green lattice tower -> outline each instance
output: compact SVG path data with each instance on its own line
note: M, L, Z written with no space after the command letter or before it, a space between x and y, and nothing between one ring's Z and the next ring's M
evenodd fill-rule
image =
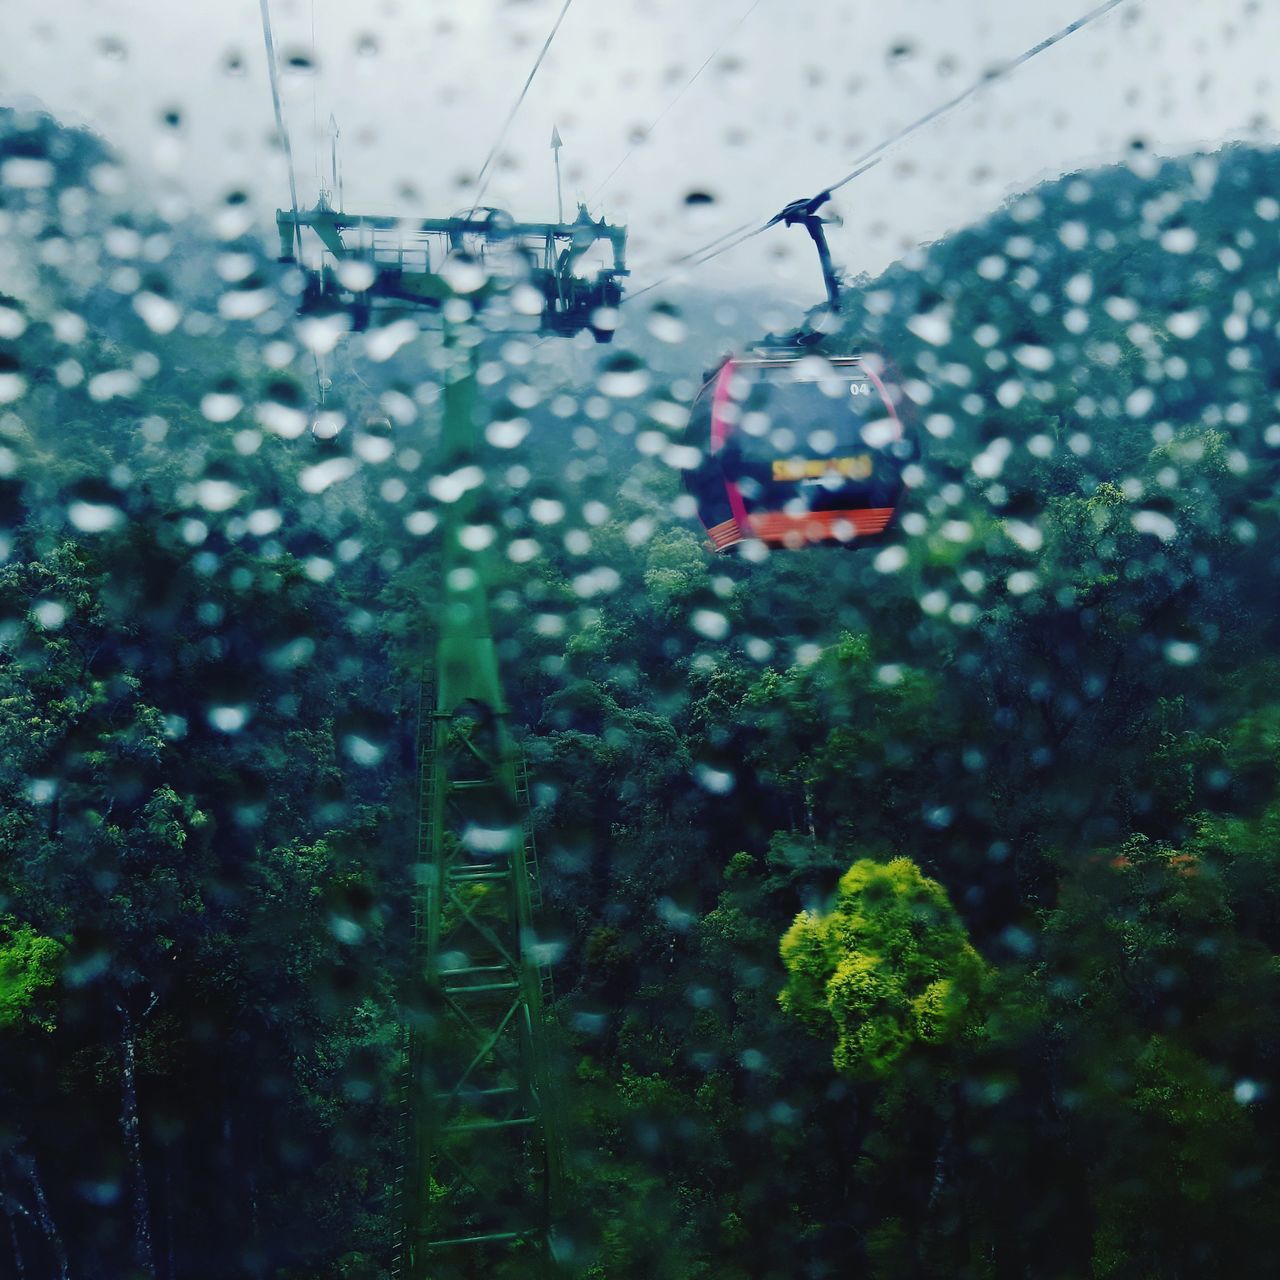
M415 993L409 1009L409 1086L405 1100L409 1133L401 1242L396 1268L410 1280L448 1280L492 1274L499 1252L521 1254L521 1274L536 1276L547 1266L560 1177L560 1148L549 1099L542 1004L546 974L533 932L533 913L540 896L527 813L527 789L512 738L488 613L486 550L469 549L460 538L477 510L474 493L446 507L442 524L444 573L432 679L425 683L419 729L419 827L414 875ZM443 440L437 469L446 474L478 461L475 380L477 330L447 329Z

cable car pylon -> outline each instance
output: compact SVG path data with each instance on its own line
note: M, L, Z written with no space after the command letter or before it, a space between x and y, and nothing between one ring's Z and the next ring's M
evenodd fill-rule
M424 682L419 723L419 819L413 878L414 967L406 1014L409 1031L410 1128L401 1238L393 1269L407 1280L447 1280L490 1273L493 1249L525 1254L529 1276L547 1265L560 1195L562 1158L543 1025L543 990L549 979L533 927L541 892L527 811L527 784L511 732L490 622L485 550L470 550L458 536L475 517L475 491L444 508L444 569L432 677ZM441 467L454 471L476 456L475 386L476 330L447 329Z
M417 827L410 889L413 949L410 979L403 1001L408 1081L397 1105L402 1135L391 1271L396 1280L466 1280L494 1274L495 1250L518 1258L519 1274L533 1278L554 1270L563 1165L543 1016L550 969L535 932L534 912L541 902L526 775L511 730L490 619L488 559L497 552L464 535L483 522L480 489L441 504L442 578L431 673L420 689L417 766ZM332 187L310 211L301 211L280 92L268 0L259 0L275 118L289 173L290 209L277 211L281 262L294 265L301 279L300 312L345 312L356 330L389 314L440 317L444 336L443 415L439 470L444 475L481 463L483 427L475 411L481 330L476 311L520 293L516 329L571 336L588 329L601 343L611 340L624 289L626 229L590 217L583 205L570 223L517 223L504 212L475 204L464 216L420 221L346 214L332 120ZM566 1L503 128L509 126L573 0ZM613 254L609 265L583 271L588 254L601 243ZM481 178L502 144L500 135L482 169Z

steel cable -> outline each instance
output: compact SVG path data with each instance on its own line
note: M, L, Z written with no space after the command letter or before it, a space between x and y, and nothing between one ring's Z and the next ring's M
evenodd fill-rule
M853 169L835 182L821 189L819 194L828 196L877 164L886 152L929 124L933 123L959 106L983 89L1001 80L1034 58L1123 4L1127 0L1108 0L972 84L949 100L932 109L859 157ZM672 266L693 261L687 269L692 269L725 253L772 226L783 216L778 214L762 222L751 231L708 253L717 240L674 260ZM628 295L628 300L638 297L666 282L680 272L671 272L651 284Z
M477 176L477 192L469 214L474 212L479 207L488 185L488 172L524 99L570 7L572 0L566 0L532 67L516 101L513 105Z
M589 197L588 203L593 203L617 173L640 147L644 145L658 124L674 107L688 90L698 79L725 45L729 42L762 1L754 0L752 4L737 20L708 56L676 94L642 132L638 139L627 151Z
M295 239L300 252L300 228L298 224L299 208L292 150L279 90L278 71L268 0L260 0L260 7L272 98L278 135L286 158Z

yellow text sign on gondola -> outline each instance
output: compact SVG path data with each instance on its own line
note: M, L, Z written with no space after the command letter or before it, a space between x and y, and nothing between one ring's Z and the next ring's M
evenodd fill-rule
M855 456L826 458L795 458L775 459L772 464L772 477L775 482L793 482L809 480L819 480L829 476L858 480L867 478L872 474L873 465L871 455L863 453Z

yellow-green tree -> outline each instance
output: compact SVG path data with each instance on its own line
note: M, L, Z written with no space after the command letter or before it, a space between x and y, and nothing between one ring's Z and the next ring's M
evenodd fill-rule
M884 864L865 857L855 862L842 878L830 913L801 913L784 936L780 951L789 979L779 998L783 1008L816 1034L834 1034L833 1064L842 1075L869 1080L885 1078L914 1050L955 1045L976 1033L987 970L941 885L924 875L910 859L898 858Z

